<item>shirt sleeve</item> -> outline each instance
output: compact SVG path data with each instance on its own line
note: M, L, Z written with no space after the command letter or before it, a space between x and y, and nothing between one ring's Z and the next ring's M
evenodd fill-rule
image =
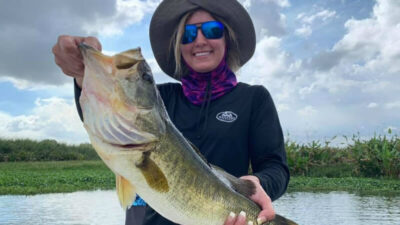
M283 134L276 109L268 90L261 86L256 86L257 88L253 97L252 110L249 141L251 163L253 171L253 175L259 178L261 185L273 201L279 198L286 191L290 177L286 159L286 155Z
M81 95L82 90L77 84L75 78L74 80L74 89L75 101L78 113L81 120L83 123L83 117L82 110L80 104L79 99Z

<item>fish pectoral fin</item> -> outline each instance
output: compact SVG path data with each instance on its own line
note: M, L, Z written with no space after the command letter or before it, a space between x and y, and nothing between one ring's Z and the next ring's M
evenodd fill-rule
M135 199L136 195L136 190L135 186L131 184L128 180L123 177L119 175L116 175L116 188L118 197L122 208L125 210L130 207Z
M143 152L142 154L142 158L140 162L136 164L136 166L142 173L149 187L160 193L164 193L169 191L169 188L168 181L162 170L160 168L150 157L151 152Z
M221 168L218 167L214 165L211 165L213 172L229 186L235 191L239 193L248 198L254 194L255 194L256 190L256 185L252 182L253 181L240 179L230 174Z

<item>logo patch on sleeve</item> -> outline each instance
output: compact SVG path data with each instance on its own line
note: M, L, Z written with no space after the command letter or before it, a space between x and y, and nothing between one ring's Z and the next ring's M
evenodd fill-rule
M225 112L221 112L216 115L216 117L219 121L224 122L230 123L235 121L238 117L234 112L230 111L223 111Z

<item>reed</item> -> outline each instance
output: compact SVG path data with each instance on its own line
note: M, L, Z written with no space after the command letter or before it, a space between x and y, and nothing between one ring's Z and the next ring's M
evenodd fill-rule
M387 134L383 135L375 135L371 138L366 140L362 139L359 134L354 135L350 138L343 136L348 143L346 147L330 147L330 140L323 144L318 141L314 141L308 144L299 144L289 139L285 142L286 147L288 162L291 173L295 175L310 176L316 175L320 176L337 177L355 176L356 177L381 177L400 178L400 138L389 130Z

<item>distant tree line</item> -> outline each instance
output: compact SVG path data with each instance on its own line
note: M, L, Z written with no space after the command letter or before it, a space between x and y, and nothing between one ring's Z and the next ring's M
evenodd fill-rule
M7 139L0 139L0 162L32 161L54 161L77 160L98 160L100 159L95 151L90 144L70 145L63 143L59 143L54 140L48 140L36 141L28 139L17 139L13 140Z

